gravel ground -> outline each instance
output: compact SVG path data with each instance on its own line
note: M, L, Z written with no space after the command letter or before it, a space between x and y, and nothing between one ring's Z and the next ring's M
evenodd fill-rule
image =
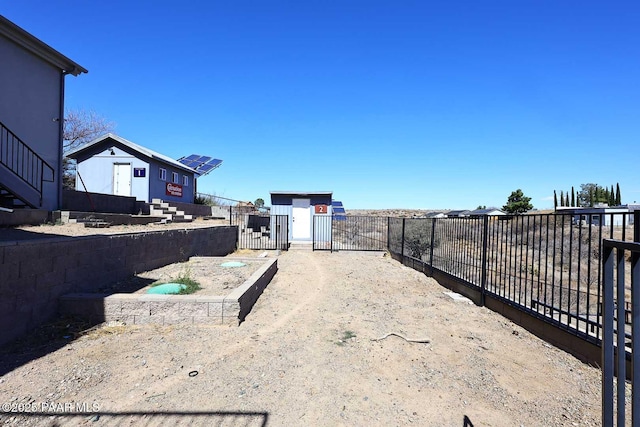
M0 414L0 423L11 425L258 425L281 426L304 425L383 425L462 426L465 418L476 426L600 426L600 371L549 345L491 310L451 299L435 281L379 253L289 251L278 256L279 271L244 322L238 327L199 325L164 326L144 325L128 326L106 325L73 335L75 324L63 322L45 329L46 343L35 334L0 354L3 375L0 379L0 401L5 409L36 410L36 414L12 413ZM423 342L410 342L392 333Z

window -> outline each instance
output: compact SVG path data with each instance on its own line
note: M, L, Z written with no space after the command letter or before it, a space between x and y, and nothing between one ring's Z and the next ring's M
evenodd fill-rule
M176 172L172 172L172 182L177 184L178 182L179 184L179 174Z
M187 176L183 176L183 186L188 186L189 184L189 177Z
M159 171L159 179L162 181L166 181L167 177L167 173L166 169L162 168L160 168Z

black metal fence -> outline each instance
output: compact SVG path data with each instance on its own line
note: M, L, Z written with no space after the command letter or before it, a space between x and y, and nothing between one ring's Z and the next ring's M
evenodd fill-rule
M289 223L287 215L263 215L244 213L232 213L230 216L230 224L238 226L238 247L242 249L271 250L286 250L290 247L288 238L289 234L288 225Z
M626 360L627 352L620 349L631 350L631 378L632 390L631 425L636 426L640 425L640 391L635 388L640 385L640 329L631 326L640 324L640 243L633 243L615 240L605 239L603 243L604 250L602 263L604 271L603 302L602 375L602 425L606 427L615 425L623 427L630 414L625 408L626 398L626 390L625 381L618 380L614 392L614 372L620 378L626 378ZM632 285L629 286L629 273Z
M489 296L602 347L603 375L603 425L612 427L615 416L620 427L631 417L631 425L640 425L640 393L635 386L640 384L640 330L632 327L640 324L640 212L626 213L591 214L577 216L567 213L508 216L489 216L474 218L377 218L349 217L342 223L325 218L314 221L314 249L349 250L388 250L405 264L417 270L442 273L479 292L482 300ZM627 359L631 359L632 411L625 410L626 388L624 379L617 381L617 397L614 393L614 371L620 379L626 377ZM315 236L321 237L316 247Z
M389 218L389 250L402 258L404 263L422 271L435 270L452 276L471 288L479 290L483 296L489 295L560 326L594 343L599 343L601 338L602 296L602 283L601 256L603 239L632 240L634 218L628 214L606 214L605 218L590 218L576 221L572 214L541 214L516 216L495 216L474 218L415 219ZM636 213L635 226L639 226Z
M389 218L385 217L355 216L333 216L315 215L313 219L313 250L329 250L334 251L347 250L370 251L386 251L388 246L388 224Z

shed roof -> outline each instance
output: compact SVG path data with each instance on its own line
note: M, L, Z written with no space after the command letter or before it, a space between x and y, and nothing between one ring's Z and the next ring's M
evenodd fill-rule
M89 71L51 47L4 17L0 14L0 34L43 60L69 74L76 76L82 73L86 73Z
M68 152L66 156L74 159L91 148L110 139L123 145L147 157L172 166L172 167L187 171L196 175L200 175L196 171L177 161L147 148L141 146L112 133L108 133Z
M330 196L334 193L331 191L271 191L270 194L273 195L289 195L310 196Z

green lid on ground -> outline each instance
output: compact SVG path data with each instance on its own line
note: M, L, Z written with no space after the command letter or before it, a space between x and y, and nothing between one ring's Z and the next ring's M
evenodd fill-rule
M182 289L186 289L185 285L177 283L168 283L152 287L146 291L147 294L179 294Z
M242 262L234 261L229 261L231 262L226 262L220 265L223 267L241 267L246 266L246 264Z

